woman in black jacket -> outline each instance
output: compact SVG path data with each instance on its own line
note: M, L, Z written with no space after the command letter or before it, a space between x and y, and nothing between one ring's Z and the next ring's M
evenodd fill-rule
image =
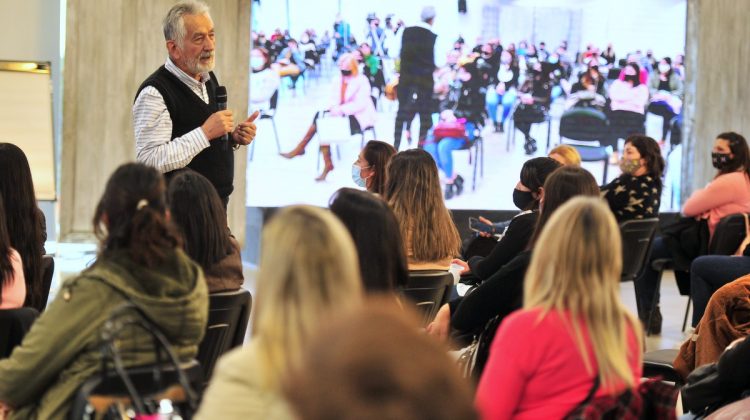
M446 338L452 329L460 334L470 334L479 331L496 315L504 316L521 307L523 295L523 281L531 256L531 252L536 238L554 211L571 198L578 195L599 196L599 189L593 176L585 169L574 167L563 167L552 173L544 183L539 215L534 234L527 249L519 254L465 297L456 299L441 307L435 319L427 328L428 333Z
M457 259L452 262L463 266L461 282L467 284L478 284L493 275L528 246L529 240L533 234L538 214L540 200L543 192L543 186L548 176L554 171L561 166L557 161L547 157L539 157L526 161L521 170L520 179L513 191L513 202L522 212L511 219L501 238L486 257L476 255L469 258L465 261ZM487 238L480 238L476 240L492 240Z

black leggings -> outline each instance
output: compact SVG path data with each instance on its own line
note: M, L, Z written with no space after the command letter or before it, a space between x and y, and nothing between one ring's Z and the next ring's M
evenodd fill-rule
M667 137L670 131L671 121L677 114L672 111L671 107L664 103L659 102L655 102L650 104L647 111L663 118L662 135L662 140L666 140Z
M432 108L431 97L432 93L431 89L420 89L404 86L399 86L397 91L399 103L399 106L396 117L394 135L394 146L397 151L399 149L404 124L412 121L416 114L419 114L420 123L419 138L419 146L423 143L428 131L432 126Z

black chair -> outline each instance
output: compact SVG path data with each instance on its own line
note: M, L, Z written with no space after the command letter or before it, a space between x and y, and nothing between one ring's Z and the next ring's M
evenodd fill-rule
M466 144L464 147L458 150L469 150L469 165L473 165L472 187L472 191L476 191L477 175L477 170L479 165L480 177L483 178L484 160L484 149L483 138L481 134L482 125L477 124L474 135L474 140Z
M221 355L234 348L243 344L246 332L252 305L252 297L249 291L241 289L237 291L215 293L209 294L209 315L206 333L200 345L197 357L203 370L203 377L207 384L211 377L216 362Z
M631 220L623 222L620 227L622 246L622 270L621 281L634 281L641 273L647 262L650 248L659 222L658 218L648 218L650 219Z
M519 100L515 105L513 109L510 114L510 118L508 118L509 129L508 129L506 137L506 151L510 151L511 142L514 147L515 145L515 135L516 133L514 116L516 110L520 104ZM544 121L539 123L547 123L547 152L550 148L551 136L551 129L552 119L550 114L547 109L544 114Z
M262 110L258 118L261 120L271 120L272 125L277 146L277 150L280 155L281 152L280 143L276 125L275 122L275 118L278 101L279 93L278 88L271 97L269 101L269 110ZM254 156L255 145L256 141L252 141L250 149L250 161L252 161Z
M42 286L41 295L43 298L43 300L33 307L40 312L43 312L46 308L49 297L49 294L54 273L55 264L54 259L52 255L44 255L42 258Z
M709 244L707 255L732 255L736 252L746 235L745 220L745 214L739 213L727 216L721 219L715 228L713 236ZM652 305L649 311L649 326L651 323L651 319L656 309L657 303L657 299L664 270L673 268L673 259L657 259L652 262L652 268L658 272L655 294L652 300ZM692 300L690 294L690 282L681 281L678 277L678 286L680 294L688 297L682 328L683 332L685 330Z
M677 386L684 384L684 380L680 374L673 368L673 362L677 356L679 351L675 349L663 349L644 353L643 364L643 371L642 376L648 378L660 378L665 381L672 382Z
M30 329L33 323L40 314L35 308L25 307L24 308L0 310L0 359L6 358L10 356L14 348L22 342L24 336Z
M126 385L114 369L109 369L104 376L100 373L95 374L84 382L78 390L74 398L68 418L72 420L80 420L94 418L99 418L96 413L102 414L107 412L108 407L117 404L131 405L133 401ZM187 393L184 386L180 382L177 370L171 364L153 365L124 368L135 390L144 400L158 402L164 399L170 400L174 404L187 404ZM185 376L189 387L193 390L200 389L203 381L201 365L194 360L179 366Z
M561 143L567 143L563 140L566 138L575 142L567 142L579 152L582 161L587 162L594 162L603 161L603 175L602 184L606 184L608 171L609 159L613 149L609 146L602 146L601 142L608 134L607 117L603 112L592 108L572 108L567 111L561 116L560 123L559 134Z
M415 304L420 313L423 315L423 325L426 325L433 320L440 307L447 302L450 296L450 290L453 286L453 274L447 271L437 270L418 270L409 272L409 279L407 285L402 291L402 295Z

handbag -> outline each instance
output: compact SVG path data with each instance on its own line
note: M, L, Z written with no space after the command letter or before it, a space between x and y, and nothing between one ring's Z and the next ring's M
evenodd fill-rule
M684 271L689 271L692 261L699 256L707 254L709 242L709 234L708 223L706 219L701 219L697 220L691 217L680 217L677 221L662 228L662 237L673 258L675 270Z
M323 146L334 144L343 143L352 139L351 127L349 117L345 116L333 116L326 114L321 114L316 121L316 130L319 137L319 143Z
M695 414L704 416L724 405L727 402L722 393L718 368L718 363L712 363L698 367L688 375L686 385L681 389L683 405L685 409Z
M465 378L472 378L477 381L479 380L489 357L489 350L498 328L503 319L498 315L488 321L480 333L474 336L472 343L461 351L458 359L458 363L460 371Z
M461 119L457 119L459 120L449 122L445 121L441 121L437 124L433 130L433 135L435 140L438 141L444 138L451 138L466 139L466 129L465 120Z

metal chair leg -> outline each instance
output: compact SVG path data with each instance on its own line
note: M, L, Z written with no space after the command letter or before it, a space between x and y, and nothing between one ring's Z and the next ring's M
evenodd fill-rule
M277 146L277 150L280 155L281 152L280 143L276 125L275 122L275 118L272 117L271 120L275 138ZM254 143L253 141L253 151L254 149L255 141Z
M653 316L657 308L658 304L660 288L661 281L663 274L663 270L660 270L658 274L655 291L652 297L651 304L649 310L649 314L645 330L646 330L646 336L651 336L650 327Z
M684 332L686 328L689 312L690 312L691 302L692 301L691 296L688 296L688 299L683 321L682 330Z

